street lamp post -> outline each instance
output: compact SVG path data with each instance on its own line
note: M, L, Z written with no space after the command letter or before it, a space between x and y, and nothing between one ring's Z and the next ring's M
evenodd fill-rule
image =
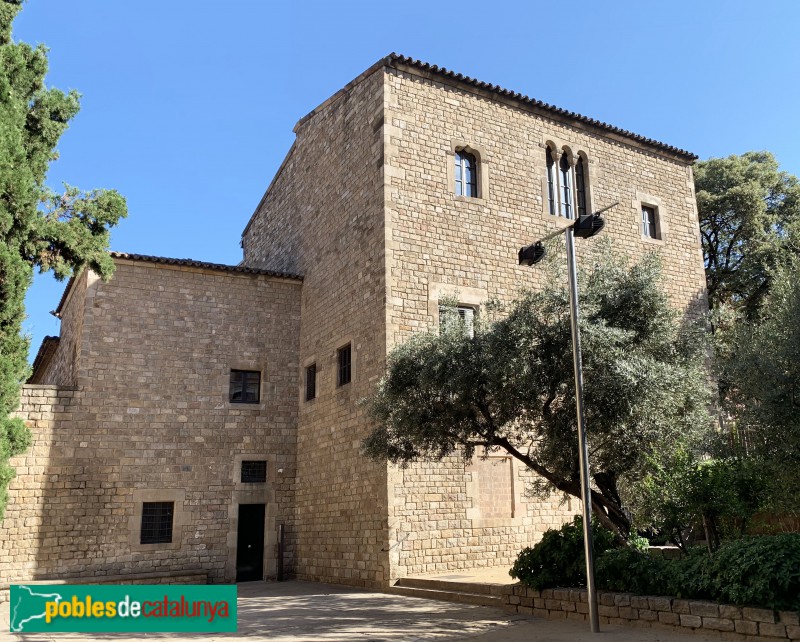
M592 509L588 454L588 444L586 432L583 390L582 356L579 327L579 312L576 258L574 244L574 236L588 238L599 233L604 228L604 221L599 215L619 204L617 202L593 214L582 216L571 225L548 235L532 245L521 248L519 252L519 264L533 265L542 260L547 253L541 241L566 232L566 245L569 285L570 320L573 354L579 451L579 459L583 516L584 542L590 627L593 633L599 633L599 621L594 569L591 521Z

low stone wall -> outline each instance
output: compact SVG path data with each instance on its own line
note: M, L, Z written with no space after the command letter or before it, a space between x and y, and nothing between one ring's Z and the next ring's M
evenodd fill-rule
M640 596L627 593L598 592L598 610L600 623L645 627L655 626L683 631L695 631L705 634L717 633L720 639L744 642L748 641L785 639L800 640L800 619L797 613L758 608L730 606L709 602L653 596ZM550 619L565 619L586 620L588 616L587 591L578 589L549 589L537 591L517 583L503 588L503 607L506 612L523 614Z
M176 585L195 584L200 585L208 583L208 575L204 572L188 572L182 573L177 573L173 575L155 574L148 574L144 573L138 574L110 576L101 576L90 578L82 578L39 580L19 583L27 586L34 585L86 584L118 584L122 585L133 584L169 584ZM9 598L10 585L0 584L0 603L7 602Z

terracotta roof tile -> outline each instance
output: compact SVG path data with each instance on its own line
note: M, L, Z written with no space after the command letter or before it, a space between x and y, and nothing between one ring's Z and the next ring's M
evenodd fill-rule
M110 254L113 258L180 266L184 266L205 269L239 273L271 276L299 280L304 279L301 275L249 267L241 265L231 265L214 263L199 261L191 259L184 259L125 253L112 251Z
M600 130L606 133L626 138L678 157L688 162L693 162L698 156L685 150L666 144L573 112L559 108L519 93L454 72L444 68L402 55L392 53L384 59L384 64L392 68L410 67L439 76L492 93L505 98L513 100L551 115L560 120L571 120L586 126Z
M55 353L59 344L60 338L56 336L45 336L43 339L33 363L31 373L26 383L31 384L40 384L43 371L47 366Z

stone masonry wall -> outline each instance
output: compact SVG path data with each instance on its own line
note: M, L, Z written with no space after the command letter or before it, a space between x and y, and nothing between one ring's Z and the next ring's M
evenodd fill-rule
M540 286L546 270L517 266L517 250L563 225L564 219L552 216L547 211L545 149L548 142L560 150L567 145L573 154L587 155L591 212L619 200L621 205L606 213L605 238L612 239L616 252L637 258L652 250L662 256L666 290L674 306L691 313L704 307L704 275L690 166L682 162L551 120L474 87L467 89L412 68L385 70L385 197L387 212L387 349L416 332L438 326L438 300L451 296L463 304L478 306L490 298L508 302L523 288ZM393 574L399 575L511 562L521 547L537 542L543 530L561 525L579 506L560 506L557 500L540 502L520 495L514 520L485 520L475 510L477 499L469 494L476 475L455 460L439 465L422 464L390 474L390 519ZM465 146L479 158L478 198L455 196L453 173L454 151ZM662 240L642 238L641 203L657 204L662 228ZM577 242L578 262L585 261L596 239Z
M695 632L732 642L749 642L785 639L800 639L800 619L798 613L759 608L741 607L702 601L681 599L659 596L640 596L627 593L598 592L598 616L601 624L623 625L647 628L658 627L685 632ZM517 584L503 587L503 607L506 612L553 619L586 620L589 616L586 590L572 589L548 589L539 591Z
M300 365L294 375L301 382L305 366L317 364L317 398L306 402L300 385L298 439L297 529L298 533L297 568L299 578L360 586L382 587L388 585L386 465L367 460L360 453L360 443L370 427L356 401L369 394L383 371L385 360L385 299L384 214L382 198L383 87L382 74L373 74L350 85L297 124L297 140L243 235L244 264L271 269L292 269L303 275ZM353 371L351 384L336 387L337 349L351 343Z
M89 271L84 271L70 283L69 299L65 303L61 312L60 336L57 349L41 378L41 383L70 387L75 386L80 359L85 307L86 285Z
M81 483L76 479L61 478L49 465L51 447L56 439L57 428L70 419L75 395L80 396L78 391L50 385L26 385L22 387L19 407L15 415L24 418L32 434L32 445L25 454L12 458L10 463L16 470L16 475L9 484L9 499L4 519L0 523L0 588L5 584L42 577L38 571L38 560L40 555L46 560L52 552L54 560L58 557L57 536L69 537L69 530L77 525L83 516L81 513L50 515L47 508L57 503L48 497L50 491L57 491L67 495L74 491ZM71 539L72 549L78 548L80 555L89 555L89 542ZM48 531L50 535L45 542L38 536L41 531ZM74 448L62 453L68 457L74 453Z
M76 390L26 386L20 413L34 429L34 449L12 461L20 474L11 482L8 515L0 526L0 576L5 582L143 574L175 575L204 570L211 582L233 581L235 573L238 504L267 503L265 573L275 575L277 524L284 522L294 534L295 435L297 415L297 361L301 281L119 260L115 277L105 284L91 274L85 283L85 320ZM141 544L139 540L142 502L146 501L175 501L172 544ZM228 401L230 368L262 371L261 403L232 405ZM267 459L268 484L239 484L236 465L242 459ZM289 536L286 571L293 572L296 540ZM75 305L84 298L73 296L68 305Z
M296 141L242 237L246 264L273 269L292 269L304 274L300 368L317 363L319 396L311 402L300 401L298 487L299 568L301 577L357 584L379 583L408 574L510 562L522 546L537 541L541 532L570 518L578 506L525 496L526 471L514 468L513 509L479 511L482 484L478 467L465 468L458 459L386 471L358 455L358 443L370 428L353 402L371 392L384 367L386 352L413 332L438 325L438 300L454 296L462 303L477 306L491 297L508 301L523 287L541 284L542 273L516 265L517 248L563 225L564 220L546 214L544 149L548 143L586 155L591 209L621 201L607 216L607 238L613 238L617 251L637 258L651 250L663 255L666 289L673 304L691 314L704 307L704 280L691 170L684 162L543 117L475 88L467 90L419 70L385 68L378 73L367 72L298 123ZM480 158L479 199L454 195L452 169L454 150L466 146ZM354 385L335 388L336 348L354 341ZM641 204L658 206L661 240L643 239L640 226ZM579 256L586 259L591 243L578 246Z

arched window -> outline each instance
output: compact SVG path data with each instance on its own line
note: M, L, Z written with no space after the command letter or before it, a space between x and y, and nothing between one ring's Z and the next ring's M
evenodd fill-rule
M561 185L561 215L565 218L569 219L573 218L572 185L572 169L569 162L569 158L566 152L563 152L559 163L560 175L559 177Z
M568 219L572 219L589 213L588 174L587 160L582 152L573 156L570 151L565 148L559 157L552 146L548 144L546 148L546 170L548 207L547 211L551 215L557 215Z
M474 155L464 150L460 150L455 152L455 185L456 195L471 197L478 197L477 184L477 162Z
M548 188L548 197L549 213L554 216L556 215L556 193L557 189L556 184L554 153L549 146L546 149L547 186Z

